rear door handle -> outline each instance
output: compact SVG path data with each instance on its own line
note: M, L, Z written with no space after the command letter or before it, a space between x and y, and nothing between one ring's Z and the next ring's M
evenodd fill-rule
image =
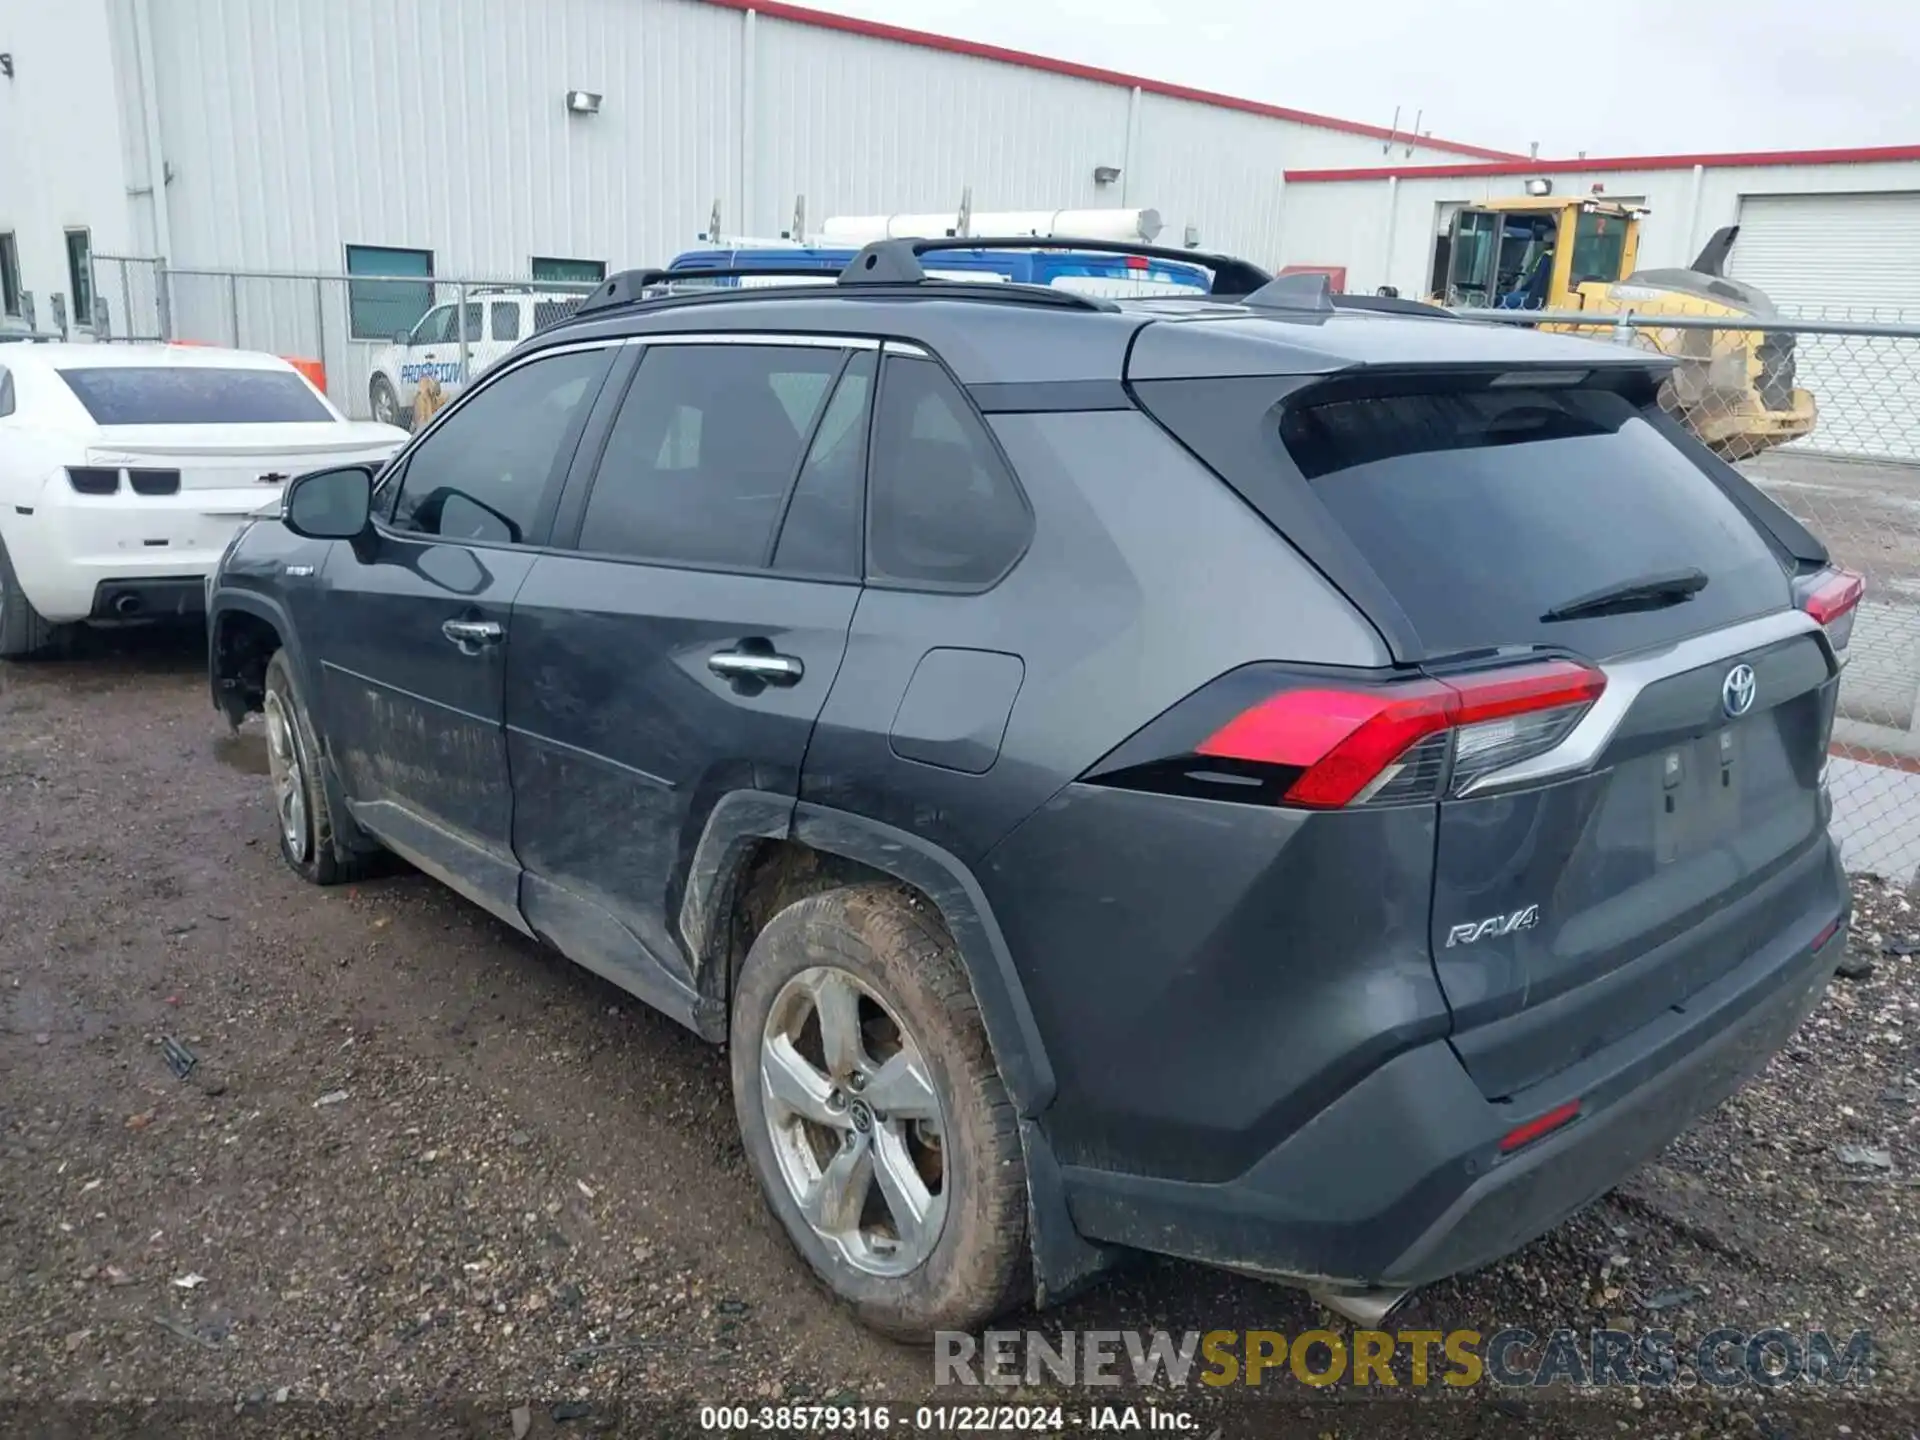
M798 657L762 652L732 650L715 653L708 658L708 667L715 674L730 680L756 680L769 685L792 686L804 676L804 664Z
M498 622L454 619L444 622L441 628L446 637L457 645L465 655L478 655L484 647L499 643L504 637L504 629Z

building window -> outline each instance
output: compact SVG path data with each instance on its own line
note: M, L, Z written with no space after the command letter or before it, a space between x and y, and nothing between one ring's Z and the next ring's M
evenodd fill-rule
M388 247L348 245L345 252L348 276L369 278L348 280L349 335L352 339L385 341L410 331L433 305L433 255L431 251Z
M73 323L79 328L91 328L94 322L93 305L93 280L91 266L90 235L86 229L68 229L65 236L70 290L73 308Z
M531 276L537 282L597 284L606 278L606 263L598 261L535 256L531 260Z
M16 317L22 315L22 287L16 239L12 232L0 232L0 314Z

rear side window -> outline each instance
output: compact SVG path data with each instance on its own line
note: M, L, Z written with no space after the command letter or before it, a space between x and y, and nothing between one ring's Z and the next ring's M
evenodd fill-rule
M1016 484L970 403L942 368L930 360L895 356L888 358L879 395L871 462L867 566L870 579L937 588L980 588L996 581L1025 550L1030 515Z
M1412 622L1426 650L1435 655L1513 644L1563 644L1601 657L1725 624L1782 606L1787 598L1784 566L1739 508L1625 398L1599 390L1501 388L1387 395L1294 405L1280 419L1281 436L1296 466ZM1630 582L1694 570L1707 582L1684 602L1550 620L1549 612Z
M57 371L95 422L104 425L161 425L326 422L335 418L308 384L292 371L194 366L164 367L113 366L63 369Z
M492 338L496 341L517 341L520 337L520 311L518 302L493 302L491 309Z
M765 565L776 526L819 414L846 358L841 350L815 347L742 345L650 346L621 407L588 498L578 545L582 551L682 564L756 568Z

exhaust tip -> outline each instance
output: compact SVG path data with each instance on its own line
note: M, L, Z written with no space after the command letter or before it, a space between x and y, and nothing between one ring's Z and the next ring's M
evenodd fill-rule
M1308 1290L1311 1297L1318 1303L1362 1329L1380 1329L1400 1309L1413 1293L1410 1289L1379 1288L1367 1290L1353 1291Z
M138 614L144 609L144 603L137 593L130 592L119 595L113 602L113 608L116 614L123 617L130 617Z

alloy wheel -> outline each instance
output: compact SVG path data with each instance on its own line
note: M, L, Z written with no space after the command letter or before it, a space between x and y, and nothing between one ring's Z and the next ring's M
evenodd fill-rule
M310 842L305 779L291 719L279 695L270 689L263 703L270 779L283 840L291 857L297 862L307 861Z
M779 1170L802 1216L817 1235L856 1268L879 1277L905 1275L926 1261L939 1239L947 1208L943 1110L919 1046L893 1010L861 980L837 966L817 966L793 976L776 996L761 1037L759 1068L766 1117Z

